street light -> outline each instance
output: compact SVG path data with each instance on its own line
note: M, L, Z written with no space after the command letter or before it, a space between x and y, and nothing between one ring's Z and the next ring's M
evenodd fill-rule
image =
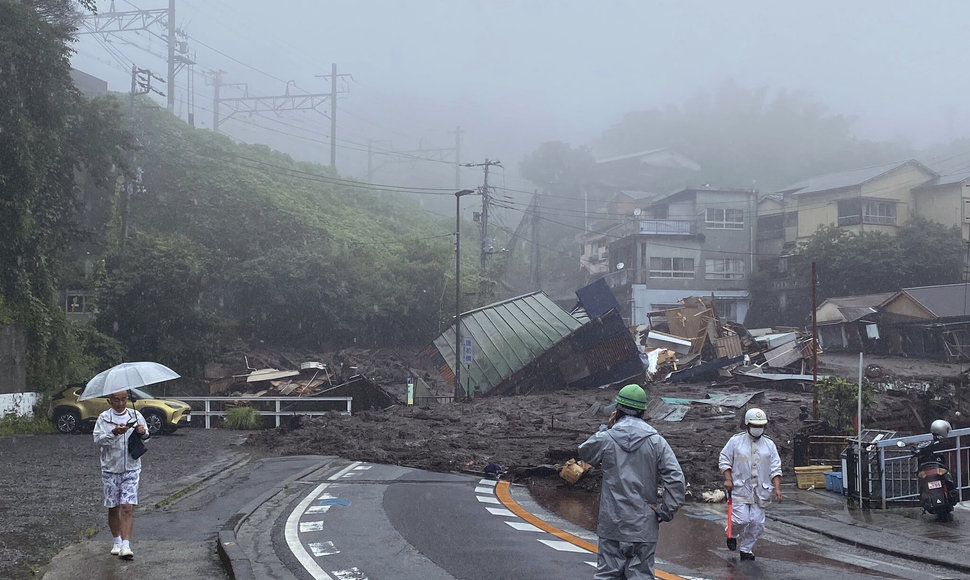
M462 196L475 194L475 190L464 189L459 191L455 192L456 202L456 262L455 271L456 283L455 300L456 298L455 311L456 328L455 335L455 397L457 398L460 385L460 369L461 365L460 352L462 340L461 333L461 323L460 316L461 312L460 303L460 199Z

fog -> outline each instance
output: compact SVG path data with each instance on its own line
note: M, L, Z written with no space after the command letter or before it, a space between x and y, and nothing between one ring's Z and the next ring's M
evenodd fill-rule
M278 95L286 90L328 93L331 62L350 77L338 101L337 166L342 175L367 177L367 149L411 153L370 157L373 182L405 181L410 171L422 186L431 172L442 187L454 186L455 127L462 127L461 162L481 162L487 157L504 161L506 185L532 189L514 176L518 161L543 142L557 140L576 145L590 144L626 112L678 105L700 90L711 91L728 79L745 88L803 93L835 113L852 116L857 137L926 146L966 136L970 130L965 22L970 18L970 3L955 0L926 3L879 0L794 2L759 0L693 2L671 1L373 0L358 2L215 0L176 0L176 19L198 64L194 68L195 117L197 127L211 127L212 90L202 72L222 69L226 83L248 83L249 96ZM128 91L132 63L165 76L165 43L145 32L101 38L84 34L77 43L73 66L108 81L111 91ZM318 112L290 112L227 120L221 128L236 139L266 143L302 159L329 163L329 120ZM115 1L117 11L166 8L165 0ZM188 109L185 72L177 76L176 112L185 119ZM463 169L462 186L480 183L480 170ZM223 96L242 96L240 89L223 88ZM101 1L100 12L109 12L112 3Z

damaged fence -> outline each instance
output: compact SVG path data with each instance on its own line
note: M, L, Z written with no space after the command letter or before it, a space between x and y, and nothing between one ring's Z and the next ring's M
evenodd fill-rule
M206 430L212 428L212 417L223 418L230 409L243 405L255 408L262 417L275 417L275 427L281 426L281 418L299 416L320 416L335 412L345 415L352 414L352 397L296 397L286 396L274 397L270 396L248 397L188 397L180 396L179 400L189 403L193 408L191 417L203 416Z

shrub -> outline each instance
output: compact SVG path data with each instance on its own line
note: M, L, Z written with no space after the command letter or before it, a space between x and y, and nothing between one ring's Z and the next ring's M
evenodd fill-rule
M32 417L28 417L17 415L13 413L6 413L0 420L0 436L11 435L39 434L54 433L54 428L44 415L38 414Z
M225 419L223 426L228 429L247 430L254 430L262 428L262 418L257 409L247 406L240 406L228 410Z

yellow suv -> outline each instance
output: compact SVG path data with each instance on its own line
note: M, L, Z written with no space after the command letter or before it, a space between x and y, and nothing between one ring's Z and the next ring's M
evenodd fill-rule
M52 397L48 413L48 417L54 425L58 432L67 434L82 430L91 431L100 413L111 408L106 398L100 397L78 402L78 398L85 386L84 382L70 385ZM180 427L189 424L191 420L191 408L187 403L173 399L159 399L138 388L130 389L134 408L141 412L147 422L149 431L153 435L160 433L172 433Z

